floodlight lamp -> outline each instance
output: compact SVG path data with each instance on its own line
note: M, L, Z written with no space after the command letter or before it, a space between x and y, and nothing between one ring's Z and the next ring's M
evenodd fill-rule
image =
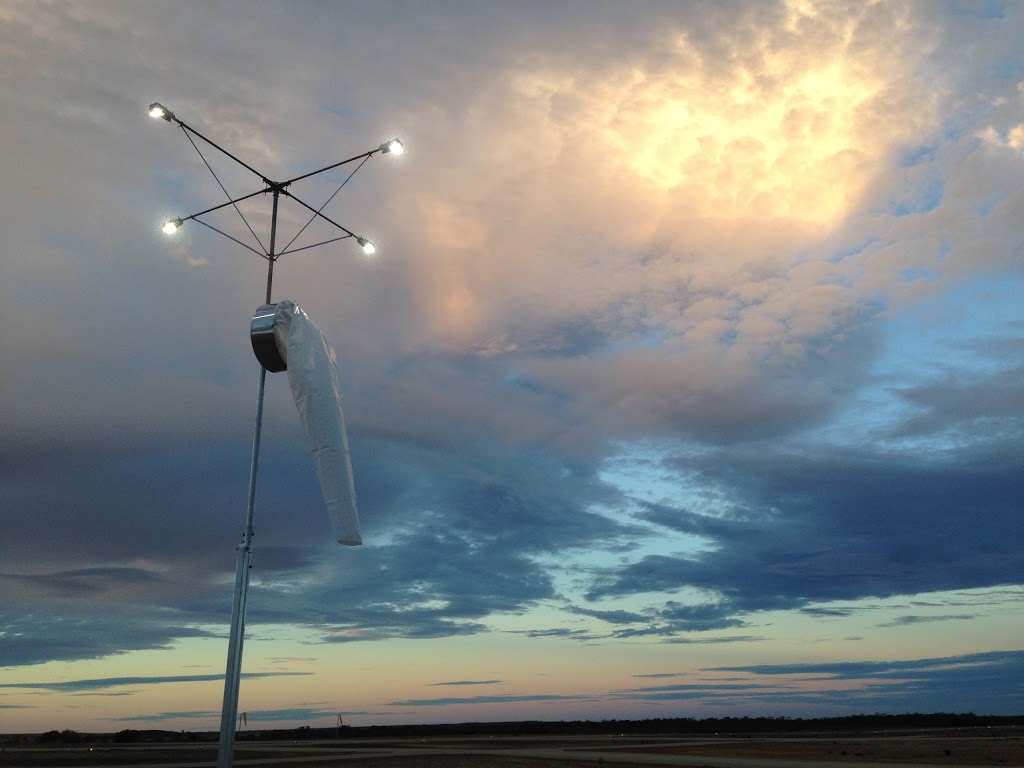
M173 234L182 226L183 222L181 219L173 219L164 222L162 226L162 230L165 234L169 235Z
M159 103L155 102L149 106L149 115L154 118L161 118L167 121L172 120L173 114L169 110Z
M376 248L374 244L370 241L362 237L358 237L357 240L358 243L366 255L372 255L376 252Z
M400 140L396 139L393 139L380 145L380 150L384 153L390 153L397 156L403 154L404 150L404 146Z

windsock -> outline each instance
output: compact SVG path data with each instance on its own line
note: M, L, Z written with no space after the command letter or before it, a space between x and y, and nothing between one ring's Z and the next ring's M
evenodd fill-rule
M273 334L279 355L286 362L290 388L314 463L335 538L339 544L358 545L362 543L357 510L353 475L339 385L336 353L321 331L293 301L281 300L274 311Z

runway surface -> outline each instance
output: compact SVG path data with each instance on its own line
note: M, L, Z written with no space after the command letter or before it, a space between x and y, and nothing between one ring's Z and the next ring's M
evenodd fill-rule
M235 767L296 766L307 768L595 768L639 766L705 766L709 768L833 768L844 765L865 768L911 764L919 768L959 766L1024 766L1024 741L1014 733L994 736L920 732L881 735L780 737L740 736L724 737L636 736L482 737L422 739L354 739L311 741L239 741L235 753ZM37 747L9 746L0 754L0 768L211 768L216 762L216 744L183 742L170 744L96 744Z

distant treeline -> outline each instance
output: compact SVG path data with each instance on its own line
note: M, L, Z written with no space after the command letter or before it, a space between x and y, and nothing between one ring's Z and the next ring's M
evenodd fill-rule
M756 717L690 718L663 718L639 720L482 722L444 724L312 728L305 726L289 729L254 729L238 732L239 741L377 738L439 738L489 735L494 736L619 735L708 735L780 734L845 733L923 729L951 729L1024 726L1024 716L981 716L971 713L878 714L823 718ZM114 733L82 733L71 730L52 730L44 733L0 736L0 742L11 744L62 744L111 742L122 743L215 742L218 738L218 732L150 730L127 729Z

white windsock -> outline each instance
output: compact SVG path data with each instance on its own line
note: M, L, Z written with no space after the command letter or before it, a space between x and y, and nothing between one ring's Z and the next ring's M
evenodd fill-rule
M288 378L297 410L305 432L336 540L343 545L358 545L362 543L359 525L352 468L341 400L335 351L320 330L293 301L284 300L277 303L274 318L274 336L280 355L287 363Z

